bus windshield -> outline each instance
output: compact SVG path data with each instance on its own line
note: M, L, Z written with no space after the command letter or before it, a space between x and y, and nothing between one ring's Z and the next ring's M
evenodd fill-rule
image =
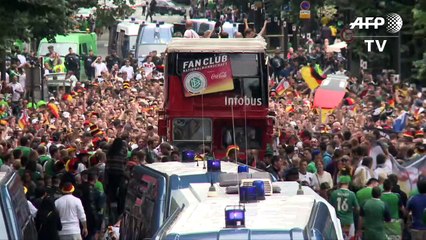
M48 48L49 46L53 46L54 47L54 51L58 53L61 56L66 56L69 52L69 48L71 47L76 53L78 50L78 44L74 43L51 43L43 42L45 43L40 43L39 49L39 53L42 57L43 56L49 53Z
M170 42L172 38L172 33L170 29L171 28L159 27L160 28L152 27L144 27L142 31L141 36L139 43L140 44L166 44Z
M179 147L179 149L195 149L199 146L205 142L212 142L212 124L211 119L191 118L177 118L173 120L173 140L175 145Z

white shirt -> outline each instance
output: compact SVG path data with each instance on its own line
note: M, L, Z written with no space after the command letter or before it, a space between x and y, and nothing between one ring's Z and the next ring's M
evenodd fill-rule
M81 233L80 228L79 221L86 222L86 217L82 203L79 198L75 197L71 194L66 194L55 201L55 205L59 213L62 225L62 229L59 233L59 235L66 235L79 234Z
M9 75L10 74L6 73L6 78L5 79L6 83L9 83ZM2 74L0 71L0 80L1 78L1 74Z
M136 75L136 79L137 81L142 80L142 75L143 74L139 73Z
M149 62L144 62L142 65L143 69L144 67L145 76L146 76L150 75L153 71L155 67L155 64L153 62L147 63Z
M325 182L327 182L329 184L330 188L333 188L333 180L330 173L324 170L322 175L320 175L317 173L314 175L316 179L317 186L316 187L315 185L316 189L320 189L320 185Z
M26 87L26 74L24 73L20 75L19 78L19 82L23 88L24 90Z
M34 206L31 202L27 200L28 205L29 207L30 213L33 218L35 218L38 210Z
M13 102L19 101L21 97L21 93L16 92L18 91L23 93L24 90L22 86L19 82L16 83L10 83L10 87L11 86L13 90L12 99Z
M365 172L365 179L362 180L365 182L366 182L371 178L375 177L374 175L373 177L369 168L363 165L362 165L358 167L357 167L354 173L354 176L356 176L362 173L360 172L363 171Z
M101 76L101 73L104 72L108 72L108 70L106 64L103 62L100 63L94 62L91 64L93 65L91 66L95 68L95 77Z
M126 72L127 74L128 79L133 79L134 74L134 70L132 66L127 66L125 65L120 68L120 72Z
M383 173L387 176L393 173L392 172L390 169L388 169L384 164L383 167L379 167L374 170L374 174L376 179L379 179L379 176Z
M77 169L76 173L77 172L79 174L85 170L87 169L85 165L83 163L79 163Z
M316 182L317 182L316 178L312 173L308 172L305 173L307 174L303 174L299 172L299 181L301 182L306 181L309 185L309 186L313 187L311 186L315 186L317 185Z
M187 29L184 33L184 38L200 38L198 34L192 29Z
M21 64L19 65L21 66L27 62L25 56L21 55L23 54L18 54L17 57Z

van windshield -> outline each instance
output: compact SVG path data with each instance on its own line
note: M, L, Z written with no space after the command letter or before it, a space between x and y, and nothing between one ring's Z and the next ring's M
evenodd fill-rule
M39 50L39 52L40 56L44 56L49 53L48 48L49 46L53 46L54 47L54 51L58 53L61 56L65 56L69 53L68 49L71 47L74 51L74 52L78 53L78 44L76 43L51 43L43 42L45 43L40 43Z
M142 31L140 40L139 44L165 44L169 43L172 39L172 32L170 28L168 27L158 27L160 28L154 27L144 27Z

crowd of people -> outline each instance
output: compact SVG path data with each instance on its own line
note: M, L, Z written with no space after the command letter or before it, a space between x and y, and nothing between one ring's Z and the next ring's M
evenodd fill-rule
M344 70L344 53L327 51L330 35L325 35L320 44L308 40L305 48L290 49L286 59L281 56L281 51L276 51L275 56L269 60L273 76L271 82L272 87L269 107L275 114L275 141L267 151L264 159L257 159L256 153L252 154L254 165L271 173L276 179L286 181L298 181L303 185L310 186L333 205L340 220L347 239L357 236L367 239L411 239L425 239L426 175L424 160L417 165L418 175L408 176L403 167L424 158L426 152L425 129L426 91L400 82L387 72L361 70L361 74L351 73ZM303 66L318 64L329 73L348 76L348 84L344 98L338 108L331 110L313 109L314 93L303 79L299 69ZM411 192L398 183L405 182L410 176L415 189ZM283 81L287 87L279 93L275 90Z
M274 141L270 143L263 157L253 150L247 157L252 165L269 172L279 181L298 181L303 185L310 186L333 205L347 237L361 236L365 239L401 239L411 235L413 239L426 239L426 225L422 219L426 203L426 173L420 171L416 191L407 195L397 183L402 177L394 174L395 165L418 159L426 155L425 133L426 123L426 92L403 84L393 82L388 74L363 71L359 74L346 72L343 66L345 57L340 53L326 51L328 38L324 37L323 42L307 41L305 48L291 49L285 58L278 50L270 61L271 85L269 106L275 117ZM161 71L165 55L153 51L140 66L133 57L121 60L114 52L104 59L91 52L84 60L85 73L89 82L79 81L82 76L76 75L80 68L74 52L72 48L64 64L69 78L75 75L76 79L70 89L62 88L46 101L31 102L26 98L25 77L22 61L31 57L18 53L1 88L0 117L0 172L17 171L21 177L40 239L97 239L106 218L106 224L114 224L124 209L124 199L128 177L132 166L160 161L181 161L180 153L170 144L162 141L157 133L158 109L163 105L162 78ZM341 106L323 117L321 112L312 108L313 93L301 77L300 66L317 63L332 73L349 75L347 92ZM57 60L43 62L46 73L54 72L59 64L53 46L45 58ZM189 20L184 37L200 37L193 29ZM289 84L284 93L278 94L275 89L283 80ZM237 35L257 38L255 31L247 27L245 32ZM407 121L400 125L399 116L405 116ZM239 155L236 149L229 154ZM211 37L214 32L208 32L206 37Z

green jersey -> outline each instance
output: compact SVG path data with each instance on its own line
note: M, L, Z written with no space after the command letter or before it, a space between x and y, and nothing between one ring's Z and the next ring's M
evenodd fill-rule
M399 195L395 193L390 192L386 192L382 194L381 199L387 206L389 210L391 218L394 219L398 219L400 218L399 214L399 210L402 205L402 201L400 199Z
M333 191L331 195L331 203L334 207L336 211L337 216L340 220L342 225L347 226L345 225L350 225L354 223L354 209L358 208L359 207L358 202L354 193L351 191L347 189L340 189Z
M394 193L390 192L384 192L381 197L381 199L386 205L389 211L390 217L392 218L392 222L386 222L385 225L385 232L388 237L394 239L402 234L401 221L400 223L399 209L401 208L402 204L399 194Z
M50 160L50 157L46 155L43 155L39 157L39 163L43 166L46 161Z
M367 200L366 200L364 204L361 208L360 214L363 218L363 226L364 228L363 239L382 240L387 240L385 233L385 225L384 227L385 220L389 221L390 219L389 212L387 208L385 203L379 199L372 198Z
M20 146L15 149L17 149L21 150L23 155L24 156L28 158L29 158L31 152L31 148L24 146Z
M364 187L356 193L356 196L359 204L362 208L363 205L367 200L372 198L372 188L370 187Z
M100 193L104 193L104 188L103 184L99 181L96 181L95 185L95 189L97 189Z
M45 175L48 176L52 177L56 175L55 168L55 160L50 158L51 159L47 160L44 164L44 167Z

